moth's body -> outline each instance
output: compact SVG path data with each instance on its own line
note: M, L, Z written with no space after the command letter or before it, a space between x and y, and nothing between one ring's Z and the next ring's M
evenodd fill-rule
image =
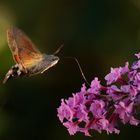
M42 54L35 46L27 36L17 28L13 27L7 31L7 37L8 43L12 53L14 59L16 63L15 65L11 67L11 68L7 73L3 82L4 83L6 83L9 78L20 76L31 76L37 74L42 73L51 67L55 65L59 61L59 57L52 55Z

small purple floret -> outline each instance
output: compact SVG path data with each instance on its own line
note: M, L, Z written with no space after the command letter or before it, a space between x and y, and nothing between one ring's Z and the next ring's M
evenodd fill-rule
M135 55L139 60L140 58L140 52L136 54Z

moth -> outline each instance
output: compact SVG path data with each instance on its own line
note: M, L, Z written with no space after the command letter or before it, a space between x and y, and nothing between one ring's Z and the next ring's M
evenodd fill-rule
M12 53L13 58L16 63L15 65L11 67L5 76L3 83L5 83L10 79L14 77L29 76L31 76L37 74L43 73L50 68L57 64L59 60L59 57L54 55L57 54L62 46L53 54L52 55L48 55L40 52L32 42L26 34L16 27L10 27L7 31L7 39L9 47Z

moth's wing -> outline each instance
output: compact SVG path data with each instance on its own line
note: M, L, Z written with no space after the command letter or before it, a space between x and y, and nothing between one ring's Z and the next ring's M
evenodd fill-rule
M25 33L24 33L19 29L15 27L12 27L7 30L7 38L8 44L10 48L14 59L16 63L20 64L25 69L27 69L33 66L37 63L42 60L43 55L41 53L35 46L27 36Z

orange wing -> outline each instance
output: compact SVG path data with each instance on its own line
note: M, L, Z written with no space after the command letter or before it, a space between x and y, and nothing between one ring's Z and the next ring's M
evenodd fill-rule
M23 68L27 69L33 66L42 60L42 55L41 53L35 46L27 36L19 29L15 27L11 27L11 28L7 30L7 36L8 44L10 48L14 59L16 63L21 64Z

